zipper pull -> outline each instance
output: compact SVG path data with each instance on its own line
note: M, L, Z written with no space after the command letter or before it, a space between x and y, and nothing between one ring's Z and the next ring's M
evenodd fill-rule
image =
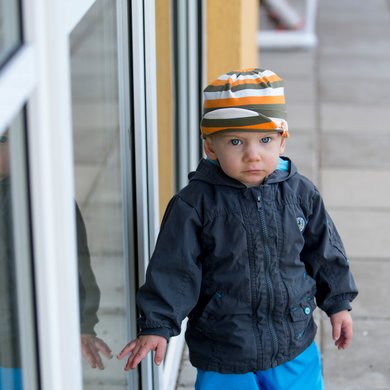
M261 198L260 194L257 198L257 209L258 211L262 209Z

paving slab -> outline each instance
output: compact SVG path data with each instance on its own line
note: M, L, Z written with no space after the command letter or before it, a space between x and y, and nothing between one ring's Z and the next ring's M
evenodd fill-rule
M328 210L337 227L344 242L346 250L350 257L382 258L390 258L389 232L390 230L390 211L364 210L353 210L335 209L329 208Z
M390 320L364 320L354 319L354 337L352 345L348 350L340 351L335 347L331 337L331 330L330 326L324 325L323 354L323 366L326 390L386 390L390 389L390 374L389 370L390 362L390 355L387 353L381 353L378 351L383 351L384 345L390 337Z
M98 100L92 103L79 100L76 105L72 109L72 113L74 120L77 125L78 129L86 130L93 133L91 136L95 135L105 139L110 145L109 137L116 133L115 129L119 126L118 111L118 105L116 101L109 100L107 101L102 101ZM103 97L110 100L110 96L105 96Z
M359 294L353 305L352 315L354 319L377 320L375 319L390 321L390 306L388 303L389 290L388 281L390 273L390 257L384 259L364 258L351 258L351 268L357 285L359 290ZM378 349L380 355L388 358L389 366L388 365L390 375L390 355L382 355ZM385 346L390 346L386 341Z
M381 38L376 38L375 44L368 40L368 41L355 40L341 43L339 38L336 35L331 42L329 37L328 41L319 49L322 55L326 56L341 57L346 55L351 59L371 58L373 63L378 63L385 60L388 61L390 57L390 38L387 33ZM349 48L346 54L346 47ZM334 61L338 61L336 57Z
M292 159L297 166L300 173L312 180L316 181L317 177L317 155L315 146L315 142L312 134L308 133L301 133L295 132L292 129L292 135L288 138L286 146L285 155Z
M111 127L100 127L100 129L92 129L86 122L79 127L83 127L83 131L74 131L74 160L76 165L81 164L92 164L100 168L102 167L102 160L111 152L113 143L116 143L116 136ZM87 116L84 112L85 120L87 120ZM88 113L92 115L90 111Z
M295 103L301 103L301 104L315 101L316 93L316 81L311 78L306 76L298 77L297 76L289 78L288 76L283 75L284 79L285 91L286 100L288 103L289 99Z
M373 60L371 56L366 55L358 57L351 57L349 51L332 55L327 53L321 64L321 77L328 81L328 83L334 86L343 80L350 81L357 84L363 91L366 85L372 82L387 83L390 81L390 71L389 73L390 58L390 41L386 53L389 57L385 59L382 57L381 61L377 61L374 67L372 66Z
M342 104L346 102L356 104L362 105L362 110L364 105L369 105L385 107L390 105L390 95L388 91L384 86L384 80L371 80L368 82L357 79L351 80L343 78L344 79L333 80L326 78L320 80L320 85L322 100L325 101L339 102Z
M374 138L371 133L349 135L351 134L343 134L337 131L322 134L321 139L321 166L325 168L360 168L364 169L377 168L382 171L390 169L390 159L386 158L385 153L390 147L390 136L386 133L379 130ZM367 185L374 186L379 183L371 182Z
M126 306L125 276L123 272L125 266L123 257L119 256L93 256L91 260L91 265L96 278L97 283L101 292L100 306L98 316L103 312L110 313L115 313L123 314L125 310ZM110 274L110 278L106 277Z
M324 27L330 33L333 31L327 27L332 26L332 23L337 22L348 26L352 25L357 27L365 24L369 22L379 22L389 20L389 11L388 2L385 0L372 0L368 1L364 0L343 0L342 4L340 4L339 0L327 0L326 3L319 1L318 4L318 13L319 17L317 21L318 28ZM322 38L321 30L319 36Z
M295 102L294 100L287 97L288 122L292 137L294 137L296 132L300 133L305 132L311 134L317 128L316 119L317 121L316 104L315 99L305 102L304 104Z
M196 370L191 364L189 361L189 357L188 348L186 345L184 348L182 362L178 378L177 390L182 390L186 389L193 388L195 383L196 377Z
M361 210L364 208L369 209L390 210L390 170L367 169L348 169L344 168L330 169L321 169L321 179L322 195L327 206L333 208L339 208L356 209ZM381 183L377 186L373 183Z
M112 204L96 203L88 205L83 215L86 226L91 256L99 256L103 255L116 256L122 256L120 252L123 245L122 211L118 204Z
M388 117L389 115L388 108L381 105L366 105L363 107L349 102L345 102L341 105L334 102L324 102L322 101L320 106L321 128L321 132L326 136L327 133L337 133L345 135L363 134L366 132L371 133L372 129L375 129L376 134L390 133L390 126L388 126Z
M316 62L316 58L315 51L307 50L309 51L301 50L261 50L259 56L259 66L263 68L269 68L282 76L285 80L294 78L295 77L312 77ZM288 57L288 61L286 61L286 57Z
M101 168L93 164L83 164L79 163L74 166L75 178L75 192L77 201L80 207L82 207L86 201L88 197Z

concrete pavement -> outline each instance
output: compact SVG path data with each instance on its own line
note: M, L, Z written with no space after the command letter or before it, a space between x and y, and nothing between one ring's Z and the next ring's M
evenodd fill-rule
M324 314L318 318L320 328L317 340L321 348L326 390L390 390L390 305L388 301L390 294L390 161L387 157L390 146L390 2L385 0L319 0L316 29L318 40L318 47L305 50L294 49L271 51L261 50L259 54L259 66L274 70L285 79L291 137L288 141L286 153L297 163L299 169L319 186L329 211L343 238L360 294L353 304L354 338L351 349L339 352L333 345L329 320ZM190 365L185 351L177 388L181 390L193 388L195 369Z

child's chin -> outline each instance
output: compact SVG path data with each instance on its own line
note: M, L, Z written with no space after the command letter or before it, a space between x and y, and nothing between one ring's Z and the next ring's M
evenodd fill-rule
M242 183L248 187L256 187L260 185L263 181L264 180L260 180L256 181L244 182Z

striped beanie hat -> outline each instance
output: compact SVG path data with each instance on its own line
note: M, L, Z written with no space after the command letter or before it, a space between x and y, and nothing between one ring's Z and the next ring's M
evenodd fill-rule
M280 76L269 70L249 68L229 72L220 76L204 90L203 116L201 122L201 132L203 137L220 132L229 131L280 131L283 137L288 137L288 127L283 82Z

